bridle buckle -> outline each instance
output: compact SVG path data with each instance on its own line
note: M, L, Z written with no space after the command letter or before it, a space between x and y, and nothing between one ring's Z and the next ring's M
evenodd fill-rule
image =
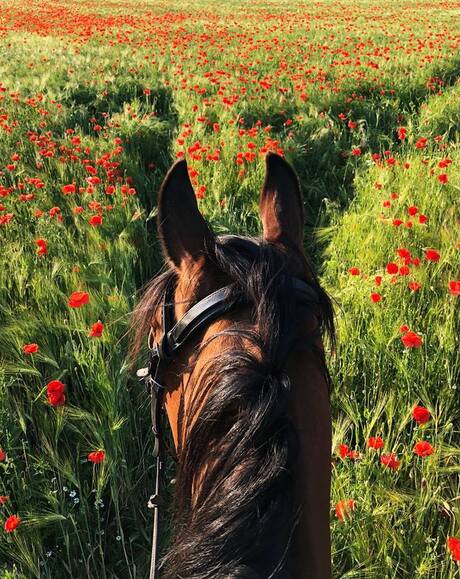
M160 503L160 497L158 493L151 495L148 501L147 506L150 510L151 509L158 507Z

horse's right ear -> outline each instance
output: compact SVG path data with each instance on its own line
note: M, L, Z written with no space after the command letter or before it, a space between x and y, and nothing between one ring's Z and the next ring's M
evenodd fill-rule
M263 237L267 241L281 244L288 247L294 247L302 251L303 247L304 223L304 215L303 204L299 181L293 169L282 157L270 151L266 157L266 175L260 198L259 208L263 229Z
M171 261L177 269L187 268L206 254L206 248L214 238L212 231L198 209L195 193L188 174L187 164L185 160L179 160L169 170L160 189L158 200L158 219L157 223L158 233L165 257Z

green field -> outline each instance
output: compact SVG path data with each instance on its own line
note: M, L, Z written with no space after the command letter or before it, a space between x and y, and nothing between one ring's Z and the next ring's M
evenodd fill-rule
M159 271L162 261L155 231L156 194L166 171L175 159L185 156L200 208L217 233L259 234L258 199L265 171L264 154L272 149L292 162L301 180L307 214L307 250L336 307L337 349L327 355L333 381L333 480L331 522L334 578L460 578L460 551L448 537L460 538L460 3L447 1L419 0L293 2L289 0L152 2L146 0L0 1L0 575L4 578L144 578L148 567L152 520L146 505L153 483L148 396L126 364L130 312L139 299L138 290ZM68 298L76 291L88 294L89 302L74 308ZM417 405L429 410L429 420L419 424L412 413ZM106 457L96 465L87 455L101 449ZM369 448L369 437L382 437L382 448ZM54 398L49 382L61 381ZM425 457L414 453L425 440Z

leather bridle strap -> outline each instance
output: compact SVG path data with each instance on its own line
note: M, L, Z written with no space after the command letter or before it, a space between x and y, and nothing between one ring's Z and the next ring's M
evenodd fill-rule
M163 466L162 457L161 430L161 412L163 404L164 387L162 383L164 367L189 339L193 334L202 329L231 309L237 304L237 299L232 296L233 284L224 287L210 294L189 309L177 323L173 326L174 314L174 286L169 283L163 296L162 313L162 338L156 343L153 328L150 329L148 340L149 358L148 367L137 370L137 375L145 384L149 391L150 397L152 428L154 439L153 455L156 460L155 492L148 501L148 507L153 509L154 516L150 572L149 579L157 579L157 553L159 526L159 506L161 475ZM296 294L296 299L301 302L318 303L318 297L316 291L305 282L295 277L291 277L292 288Z

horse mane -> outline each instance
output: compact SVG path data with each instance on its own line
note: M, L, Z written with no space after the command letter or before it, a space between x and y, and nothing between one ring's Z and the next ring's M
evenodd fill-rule
M175 527L173 539L161 564L162 576L170 578L248 577L242 569L250 569L254 577L280 577L299 513L289 490L292 483L291 468L298 450L295 429L286 413L291 383L285 371L286 361L292 349L306 347L295 340L298 330L309 311L299 316L299 307L308 308L320 318L322 328L334 345L333 306L303 254L297 256L308 281L318 294L319 306L295 304L287 270L287 255L275 245L250 238L223 236L214 240L214 247L208 248L210 257L233 284L231 300L254 306L252 319L217 334L209 340L224 336L231 338L231 348L225 348L207 362L199 377L191 373L191 380L199 385L200 396L194 400L185 424L185 444L179 451L174 500ZM160 307L167 284L176 282L178 276L173 269L168 269L148 284L131 318L132 341L128 359L135 360L147 335L152 318ZM307 347L316 349L329 387L331 383L322 351L310 342ZM197 346L195 360L210 341ZM197 489L196 473L205 473ZM198 420L191 422L199 408Z

